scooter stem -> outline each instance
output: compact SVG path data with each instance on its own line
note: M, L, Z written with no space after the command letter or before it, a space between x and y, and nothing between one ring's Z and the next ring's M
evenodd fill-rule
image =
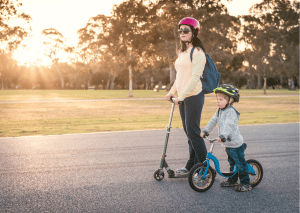
M175 106L175 105L174 101L172 104L170 116L169 121L167 128L168 128L168 132L170 132L170 128L172 128L171 125L173 114Z

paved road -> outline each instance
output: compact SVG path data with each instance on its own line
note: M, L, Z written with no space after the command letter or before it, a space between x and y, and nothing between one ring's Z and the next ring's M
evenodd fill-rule
M190 188L186 178L174 179L166 178L159 182L153 179L153 172L159 167L160 159L163 149L165 130L123 132L31 137L5 138L0 138L0 212L202 212L290 212L288 213L299 212L299 124L278 124L272 125L240 126L245 141L249 144L245 154L247 159L254 158L262 163L264 170L264 180L250 192L242 193L235 192L232 188L220 188L219 183L225 179L218 175L212 188L204 193L197 193ZM188 155L187 143L182 129L172 129L167 154L167 161L170 167L175 169L183 167ZM227 170L226 155L221 145L216 145L213 153L219 158L222 169Z

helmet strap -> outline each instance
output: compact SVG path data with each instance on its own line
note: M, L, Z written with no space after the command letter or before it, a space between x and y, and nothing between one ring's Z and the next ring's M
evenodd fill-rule
M223 110L225 109L229 106L230 102L229 104L230 98L227 102L227 103L224 108L221 109Z
M229 106L229 102L228 102L223 109L225 109Z

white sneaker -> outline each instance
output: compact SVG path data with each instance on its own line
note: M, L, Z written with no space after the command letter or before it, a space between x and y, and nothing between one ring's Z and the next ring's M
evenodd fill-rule
M178 169L176 172L176 174L181 175L185 175L189 174L189 169L188 171L185 167L181 169Z

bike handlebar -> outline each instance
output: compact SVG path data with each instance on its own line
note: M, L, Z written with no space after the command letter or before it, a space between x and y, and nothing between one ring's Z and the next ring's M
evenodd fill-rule
M209 138L206 136L204 137L208 140L209 140L210 143L212 143L216 141L217 139L218 138L211 139L213 138Z

